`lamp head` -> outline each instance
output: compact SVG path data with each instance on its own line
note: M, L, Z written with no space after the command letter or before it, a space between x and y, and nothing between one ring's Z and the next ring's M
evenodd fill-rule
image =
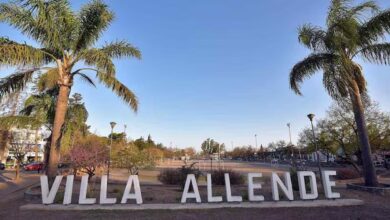
M308 117L310 121L313 121L313 119L315 116L315 115L311 113L306 116Z
M115 127L116 123L114 122L110 122L110 125L112 129Z

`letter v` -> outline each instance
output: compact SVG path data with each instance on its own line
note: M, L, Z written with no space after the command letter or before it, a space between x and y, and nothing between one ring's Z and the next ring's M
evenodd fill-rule
M64 176L56 176L55 180L50 190L49 191L48 181L48 177L45 175L41 175L43 176L40 176L41 187L42 201L43 204L52 204L54 201L54 199L58 190L63 177Z

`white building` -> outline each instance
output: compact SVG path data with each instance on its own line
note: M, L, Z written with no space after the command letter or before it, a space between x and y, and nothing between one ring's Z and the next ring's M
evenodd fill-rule
M336 158L336 156L332 154L331 153L327 155L328 154L326 154L321 151L316 151L318 152L314 152L308 155L309 159L314 162L318 161L318 157L320 161L321 162L334 162Z
M24 161L31 161L36 159L41 162L44 158L44 145L47 143L44 140L47 135L47 133L44 129L40 129L36 130L16 128L13 128L10 130L11 134L11 139L9 142L9 146L7 146L4 155L4 161L0 161L5 164L5 157L8 160L14 160L14 154L13 150L14 146L18 145L26 149L25 155L24 157Z

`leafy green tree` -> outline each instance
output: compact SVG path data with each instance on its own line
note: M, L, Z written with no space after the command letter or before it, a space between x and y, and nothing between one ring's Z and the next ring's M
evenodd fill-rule
M141 58L141 52L126 41L119 41L108 43L99 49L93 47L101 35L109 26L113 20L115 14L107 8L109 7L100 0L94 0L86 4L77 12L72 11L69 1L65 0L48 1L44 0L18 0L0 4L0 22L8 23L30 38L36 40L38 47L33 46L11 40L4 37L0 38L0 65L7 66L25 67L23 70L2 79L0 86L0 98L4 95L22 90L33 78L34 72L40 75L39 86L43 89L58 87L58 96L56 100L56 105L51 140L49 166L47 173L50 179L55 178L59 158L61 133L66 117L70 91L75 82L75 77L79 77L86 82L93 84L92 79L87 74L93 71L98 80L126 102L136 112L138 104L135 94L115 78L115 66L112 59L119 58ZM80 64L86 64L86 68L79 68Z
M134 144L134 145L138 147L138 149L142 150L147 148L148 146L148 145L144 138L142 137L141 137L137 139L133 142Z
M89 127L86 123L88 118L88 112L83 102L81 102L82 98L81 94L75 93L69 100L68 108L63 128L61 142L61 154L63 154L70 150L74 145L77 140L87 135Z
M207 155L211 155L218 152L220 144L214 140L210 138L209 138L203 142L201 146L201 148L204 154Z
M337 153L340 157L350 163L359 171L357 164L352 159L353 154L354 155L360 156L360 150L358 147L358 134L353 112L350 103L341 102L334 102L330 107L324 119L319 119L315 127L315 131L318 145L321 150L335 154ZM381 111L377 103L368 99L364 99L365 115L367 122L368 135L374 151L380 149L385 149L389 142L390 132L390 114ZM298 142L300 146L305 147L309 151L313 151L315 147L313 138L311 128L306 128L300 133L300 137Z
M224 144L220 144L214 140L210 138L209 138L203 142L201 146L201 148L204 154L209 156L210 158L210 162L211 168L212 170L212 155L216 153L223 152L225 147Z
M32 95L26 99L23 109L20 111L19 115L3 117L0 118L0 127L10 127L14 126L33 129L40 129L43 125L47 130L52 131L53 123L54 120L56 95L58 92L57 88ZM88 113L83 103L81 103L82 97L81 95L76 95L80 102L75 102L70 98L65 122L61 133L62 137L61 142L62 147L61 150L61 154L65 154L74 145L75 139L87 135L89 126L86 124ZM49 137L45 146L45 163L48 163L50 148L50 137Z
M138 147L132 144L130 144L125 147L121 149L120 149L114 153L113 158L114 165L115 167L127 169L130 174L133 175L138 175L140 169L154 166L154 162L153 157L150 157L149 152L148 152L144 150L142 151L138 149Z
M364 115L364 109L362 98L367 92L366 83L363 72L362 66L355 61L360 56L365 60L370 62L382 64L388 64L390 60L390 43L384 41L386 34L390 33L390 10L385 10L381 11L374 1L368 1L352 7L349 0L332 0L326 21L326 29L309 24L305 24L299 28L299 42L313 51L309 56L295 65L290 74L290 85L292 90L298 94L301 94L300 85L304 80L310 77L319 70L323 70L323 83L330 96L336 100L349 98L351 100L361 149L364 169L365 186L377 186L378 182L375 170L371 156L371 150L366 123Z
M108 138L110 139L113 138L111 139L115 142L121 142L125 141L126 136L125 133L121 132L123 133L115 133L109 134Z

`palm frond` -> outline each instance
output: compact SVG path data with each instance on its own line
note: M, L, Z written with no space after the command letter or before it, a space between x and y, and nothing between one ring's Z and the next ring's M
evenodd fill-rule
M94 82L90 77L85 74L81 72L77 72L73 74L73 76L78 75L80 76L83 81L95 87L96 87L95 83Z
M328 11L328 15L326 20L327 24L328 27L333 25L333 24L338 22L338 20L343 19L346 17L350 8L350 0L332 0Z
M52 124L54 119L55 109L55 105L56 97L58 92L58 88L54 90L49 90L44 93L42 93L35 95L30 96L25 102L24 104L24 108L20 111L20 114L23 115L33 117L45 123Z
M42 124L42 122L33 117L25 116L7 116L3 117L0 117L0 129L9 129L13 127L22 128L26 128L28 127L34 129L39 128Z
M111 58L118 58L127 57L129 58L134 57L140 59L141 59L141 54L140 50L129 43L125 41L117 41L105 45L101 50L105 53Z
M331 65L327 65L324 69L323 80L323 84L326 90L331 97L336 100L342 100L349 96L349 89L348 80L345 79L344 70L340 64L338 63L332 63Z
M384 39L385 35L390 33L390 9L389 9L382 11L374 16L366 22L362 24L362 25L359 30L359 33L362 40L362 44L366 45L371 43L375 43L376 41L380 39Z
M4 21L18 29L23 33L31 37L39 42L44 46L49 48L49 47L58 52L69 49L70 40L73 38L74 30L77 25L73 14L70 8L69 2L66 0L53 0L49 1L37 0L27 0L25 1L18 1L0 4L0 21Z
M78 37L75 43L74 47L74 51L77 51L88 48L91 45L96 42L96 41L100 36L103 31L108 27L112 20L113 20L114 16L113 12L108 10L108 6L99 0L94 0L83 7L79 15L79 20L80 24L79 28Z
M300 88L300 84L306 79L310 77L315 73L320 70L334 63L337 58L337 56L333 54L325 53L313 53L307 57L303 60L297 63L293 68L290 73L290 86L293 91L298 94L301 95Z
M369 11L373 13L377 13L380 9L380 8L375 1L367 1L353 7L348 11L350 11L349 15L354 17L358 19L359 19L358 17L362 16L365 12Z
M326 42L325 44L326 38L326 32L320 28L309 24L304 24L306 25L300 26L298 32L299 32L299 36L298 38L300 43L301 43L310 49L317 51L321 50L324 51L326 50Z
M16 42L9 40L6 38L0 38L0 65L15 66L40 66L44 64L48 63L48 59L49 59L45 53L39 49L33 47L25 44L20 44Z
M101 83L103 83L106 87L111 89L118 96L131 107L133 111L137 112L138 108L138 100L136 96L133 92L120 82L114 77L107 74L101 72L97 72L97 77Z
M381 64L386 64L384 65L390 64L390 43L381 43L379 44L375 44L367 46L363 48L359 51L360 55L361 55L367 60L374 63Z
M87 65L96 67L99 71L106 73L110 75L114 76L116 72L114 63L112 61L110 57L107 53L100 49L90 49L83 51L80 56L80 59L83 59Z
M0 100L6 95L15 92L23 90L28 82L32 81L33 74L37 69L35 68L27 70L21 71L10 75L4 78L0 78Z
M58 70L57 68L51 68L43 74L38 78L37 85L37 90L41 92L46 90L50 90L56 87L59 79L59 75Z

